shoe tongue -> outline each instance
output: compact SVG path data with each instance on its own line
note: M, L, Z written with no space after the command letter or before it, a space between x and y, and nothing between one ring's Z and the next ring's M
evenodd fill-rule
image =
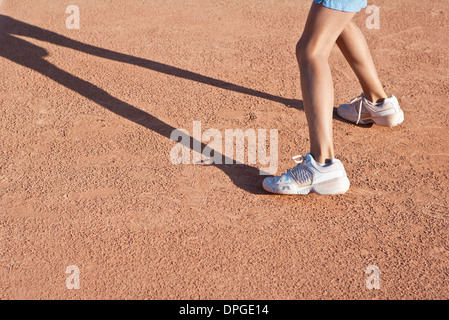
M305 157L305 161L307 162L311 162L313 159L312 155L309 153L307 153Z

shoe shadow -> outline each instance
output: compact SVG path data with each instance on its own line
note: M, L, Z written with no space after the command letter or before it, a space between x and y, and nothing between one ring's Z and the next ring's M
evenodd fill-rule
M288 99L248 88L161 63L101 48L83 43L58 34L14 19L4 15L0 15L0 56L18 64L38 72L44 76L69 89L74 91L116 114L148 129L170 140L171 133L177 129L148 113L112 96L102 89L53 65L43 58L48 55L47 50L15 36L24 36L47 42L103 58L125 63L131 64L173 76L198 82L219 88L253 96L284 104L285 106L303 110L302 101L293 99ZM263 178L259 173L259 169L245 164L224 164L231 161L224 155L219 154L223 164L211 164L225 173L237 187L253 194L266 194L261 185ZM187 147L191 148L195 145L201 145L201 151L208 146L189 136L175 142L181 142Z
M372 123L370 124L356 124L352 122L347 120L340 117L337 112L337 108L334 107L333 110L333 119L337 120L344 123L351 124L351 125L363 128L370 128L374 125Z

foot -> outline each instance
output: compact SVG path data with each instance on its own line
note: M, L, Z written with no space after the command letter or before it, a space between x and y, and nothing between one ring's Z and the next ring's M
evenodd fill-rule
M336 159L332 159L330 163L324 165L317 163L311 154L307 153L305 157L301 156L297 156L292 159L298 164L293 168L288 170L280 176L274 177L268 177L263 180L263 188L269 192L279 194L306 194L313 192L320 194L343 194L349 189L350 183L347 177L346 172L341 162Z
M366 99L363 93L361 95L353 99L347 104L340 105L337 109L337 114L344 119L357 124L365 124L374 123L383 126L389 126L389 127L398 125L404 121L404 114L399 105L398 101L394 95L392 95L384 100L383 102L375 104Z

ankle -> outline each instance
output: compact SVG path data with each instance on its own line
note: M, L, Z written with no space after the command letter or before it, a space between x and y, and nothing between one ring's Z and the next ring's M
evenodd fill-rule
M314 153L312 152L310 153L315 160L317 162L320 164L326 164L331 163L331 162L334 157L333 153L325 153L327 154L321 153Z
M365 98L370 102L374 104L383 102L388 97L386 93L381 94L365 93L364 94Z

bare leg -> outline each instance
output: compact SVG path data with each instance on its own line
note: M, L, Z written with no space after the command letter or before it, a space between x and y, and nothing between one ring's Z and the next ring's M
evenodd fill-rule
M354 22L349 22L338 38L336 42L348 62L355 73L362 87L365 97L372 102L380 102L387 97L387 96L380 81L364 35Z
M355 13L343 12L326 8L319 4L313 3L311 7L304 31L297 45L296 52L301 75L301 86L302 90L304 107L308 124L310 140L310 153L319 163L324 163L333 158L334 158L332 125L332 113L334 102L334 94L332 78L328 60L331 51L337 39L350 21L354 18Z

